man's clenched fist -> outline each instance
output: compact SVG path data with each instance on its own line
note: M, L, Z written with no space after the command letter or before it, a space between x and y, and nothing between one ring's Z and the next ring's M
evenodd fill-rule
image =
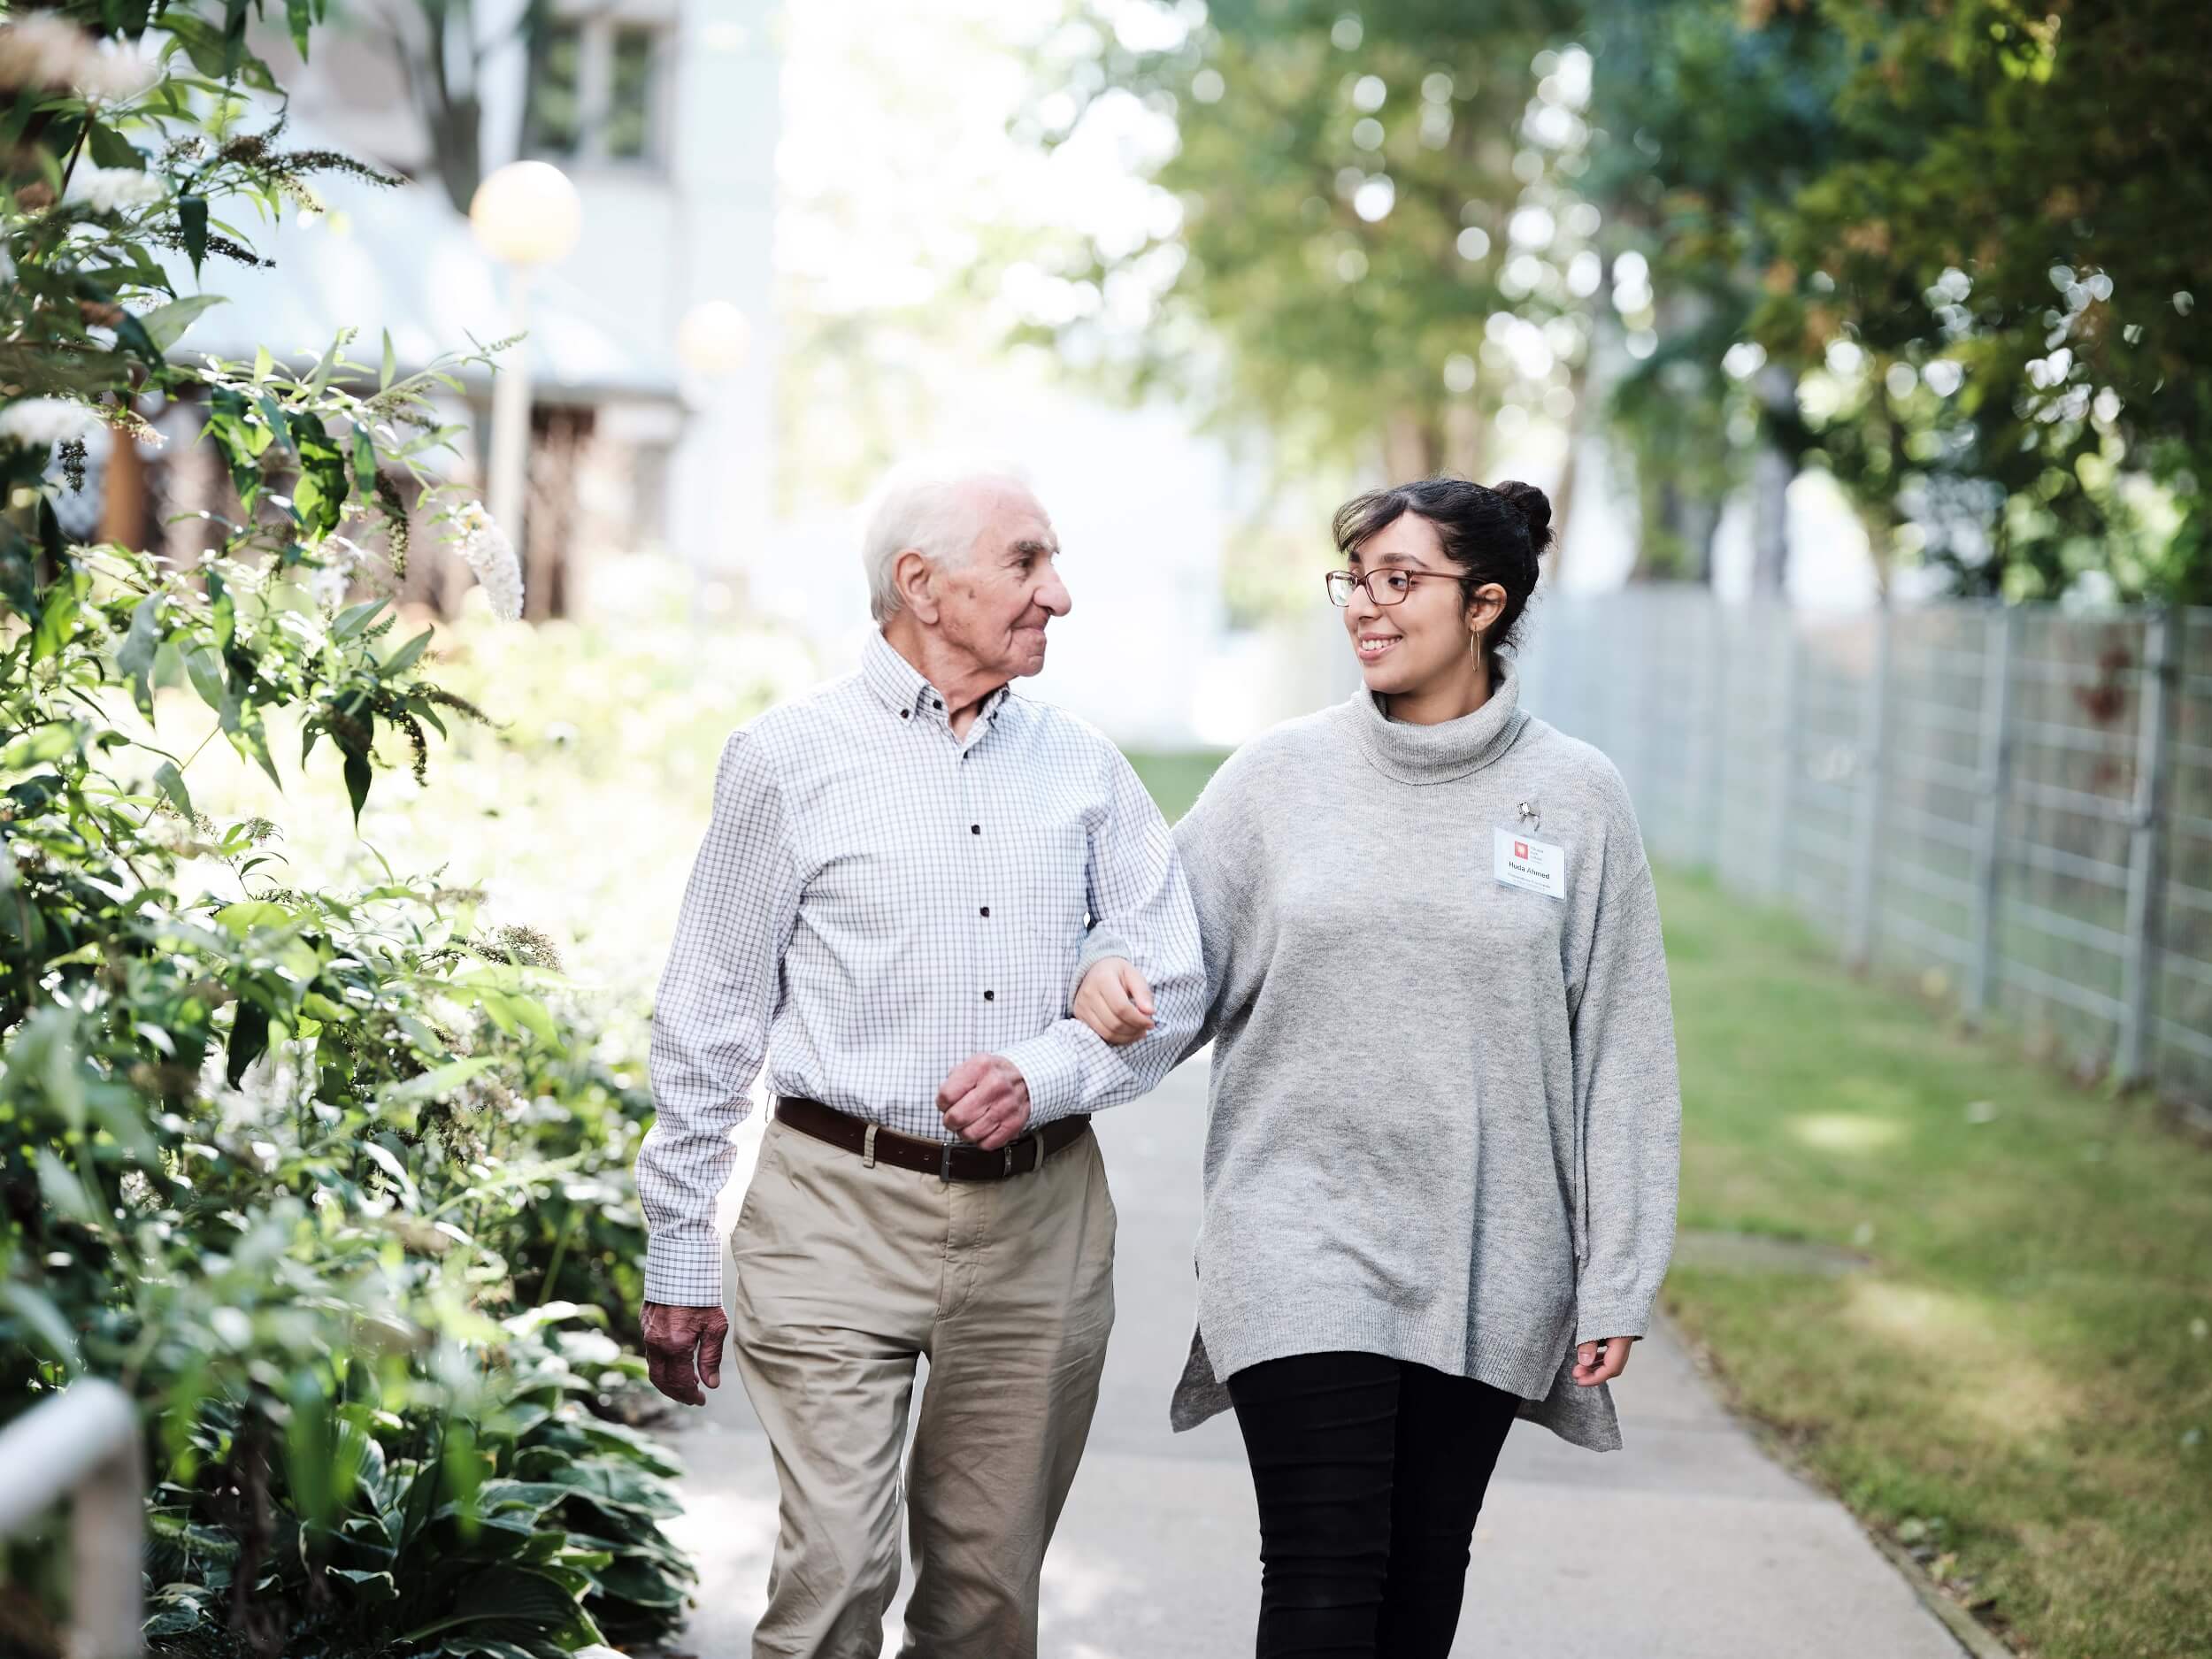
M723 1345L729 1328L720 1306L680 1306L647 1302L642 1305L641 1320L650 1380L660 1393L684 1404L703 1405L706 1400L700 1383L709 1389L718 1386Z
M1015 1064L997 1055L976 1055L956 1065L939 1089L936 1103L948 1130L961 1139L987 1149L996 1150L1022 1135L1028 1123L1031 1103L1026 1080Z

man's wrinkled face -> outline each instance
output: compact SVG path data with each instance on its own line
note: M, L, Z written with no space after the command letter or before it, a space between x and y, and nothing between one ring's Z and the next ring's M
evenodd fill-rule
M1048 518L1033 494L1017 485L992 482L973 487L985 492L983 526L967 559L937 568L938 632L943 640L972 659L979 672L1003 680L1039 673L1045 664L1048 622L1070 611L1071 601L1056 567L1060 548Z

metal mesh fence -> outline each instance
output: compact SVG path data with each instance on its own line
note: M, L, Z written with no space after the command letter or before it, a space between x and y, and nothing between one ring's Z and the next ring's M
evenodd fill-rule
M1534 710L1607 751L1629 781L1647 843L1660 857L1713 868L1726 885L1799 908L1836 939L1850 962L1912 967L1976 1017L1998 1016L2075 1064L2200 1102L2212 1102L2212 611L2093 613L1962 603L1833 617L1719 603L1702 589L1648 587L1594 598L1555 598L1535 613L1524 676Z

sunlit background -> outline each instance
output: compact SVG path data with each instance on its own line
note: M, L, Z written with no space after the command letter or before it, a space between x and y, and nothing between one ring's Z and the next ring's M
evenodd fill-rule
M510 623L425 512L403 572L368 545L330 580L434 627L439 677L496 722L457 728L421 787L391 751L359 822L327 778L273 782L206 733L210 715L175 674L155 701L202 810L280 822L270 872L289 885L432 873L535 940L605 1029L594 1051L635 1079L646 1012L726 733L768 703L852 668L869 631L856 511L902 455L953 446L1018 459L1057 526L1074 604L1032 690L1091 719L1125 749L1172 818L1233 745L1350 692L1356 678L1323 588L1331 509L1356 489L1443 471L1545 488L1558 532L1521 659L1532 708L1620 764L1661 872L1685 1064L1684 1236L1667 1307L1721 1390L1946 1602L2028 1653L2075 1659L2212 1651L2212 403L2199 288L2212 267L2212 59L2191 7L1809 0L1402 0L1386 6L1283 0L346 0L303 61L273 19L250 29L289 95L283 142L359 156L400 183L319 174L306 205L228 230L270 263L166 258L183 292L220 293L172 356L312 362L342 327L366 374L503 342L497 376L461 367L438 399L455 447L422 457L426 480L482 499L520 549L524 619ZM165 444L95 438L63 527L193 564L240 509L189 397L143 409ZM772 1523L758 1489L701 1489L684 1541L742 1563L749 1618ZM1139 1586L1078 1555L1048 1587L1070 1625Z

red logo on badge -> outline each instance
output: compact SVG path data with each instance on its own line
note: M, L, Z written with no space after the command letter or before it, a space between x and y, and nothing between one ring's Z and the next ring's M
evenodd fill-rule
M1514 856L1517 858L1526 860L1530 856L1527 843L1517 841L1513 843L1514 849Z

